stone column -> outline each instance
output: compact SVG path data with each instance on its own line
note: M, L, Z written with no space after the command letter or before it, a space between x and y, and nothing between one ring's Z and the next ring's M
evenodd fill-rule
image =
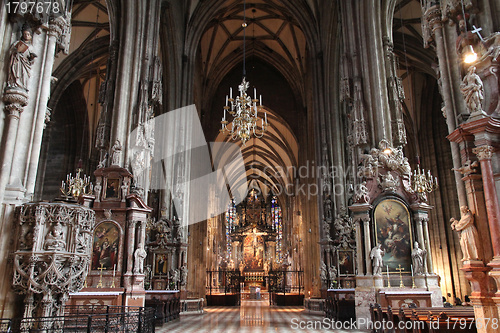
M67 19L61 16L51 21L49 25L47 51L43 68L41 85L36 107L36 122L34 125L34 133L33 142L31 150L31 156L29 160L27 181L25 185L29 197L32 197L35 189L36 177L38 169L43 133L45 126L45 119L47 111L47 104L50 97L51 82L54 60L56 53L56 45L60 37L67 28L69 24L69 18Z
M364 227L364 235L365 253L366 275L372 275L372 267L371 263L370 254L372 247L371 243L370 230L370 226L369 224L370 220L369 216L367 216L362 219Z
M494 149L492 146L485 145L473 149L473 151L477 156L480 162L483 182L485 200L489 226L493 250L493 261L488 265L500 268L500 243L498 240L500 236L500 206L496 189L491 160Z
M357 203L348 207L353 213L353 220L356 221L356 235L357 257L357 276L370 275L371 277L372 271L370 257L371 246L369 222L370 222L370 217L369 213L373 207L367 203ZM365 265L366 270L363 269L363 259L364 259ZM364 238L363 240L362 233L364 233ZM364 252L364 258L363 257Z
M364 271L363 268L363 254L362 249L363 247L361 235L362 226L362 220L360 219L355 221L356 239L356 246L357 252L356 259L357 271L357 275L362 275Z
M432 257L431 253L430 240L429 234L428 223L429 219L423 219L424 240L425 248L427 252L427 268L426 272L433 274L434 274Z
M430 7L424 14L425 19L429 22L429 26L432 30L433 35L436 47L436 51L439 63L440 78L442 87L442 95L445 107L446 115L446 121L449 133L452 133L456 127L456 119L454 111L454 106L452 93L453 88L450 84L452 80L449 70L449 57L446 51L446 47L443 37L443 23L441 17L440 3L436 1L436 5ZM464 183L462 182L461 175L455 172L455 180L457 188L458 198L460 206L467 205L467 198ZM461 166L461 158L459 145L454 142L450 143L451 148L453 165L454 169L459 169Z
M9 179L11 168L11 160L12 162L15 146L17 133L19 125L19 120L24 108L28 103L28 96L26 92L18 90L14 90L6 89L3 99L6 104L4 109L7 113L7 119L6 123L7 133L5 137L5 143L3 151L3 155L1 159L3 163L0 172L0 202L3 202L5 192L5 188Z
M136 225L137 221L130 221L128 222L127 233L127 242L128 240L127 247L127 260L126 275L132 275L133 269L134 254L135 244Z
M428 230L429 211L433 208L425 203L415 203L410 206L413 212L414 220L416 224L417 236L417 241L421 249L425 249L427 251L425 273L433 273L432 264L432 258L430 248Z

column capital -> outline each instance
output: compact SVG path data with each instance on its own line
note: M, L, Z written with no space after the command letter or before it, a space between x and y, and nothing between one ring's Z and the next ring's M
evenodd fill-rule
M435 5L430 7L426 10L424 15L425 19L429 22L430 27L433 31L437 28L441 27L442 25L442 14L439 5Z
M495 149L493 148L495 147L484 145L486 146L483 146L477 147L473 149L473 153L477 155L477 156L480 161L484 160L488 160L492 158L492 155Z

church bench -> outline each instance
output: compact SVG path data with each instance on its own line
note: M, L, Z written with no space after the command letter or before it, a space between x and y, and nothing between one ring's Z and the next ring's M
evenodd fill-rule
M458 331L465 326L469 332L476 332L475 323L474 311L472 307L458 308L433 307L411 308L401 307L397 313L390 307L381 307L379 303L369 305L370 309L371 319L373 323L377 322L382 323L382 322L391 323L390 325L380 326L373 325L372 332L379 333L405 333L413 332L417 333L426 332L449 332ZM455 325L455 330L452 329Z

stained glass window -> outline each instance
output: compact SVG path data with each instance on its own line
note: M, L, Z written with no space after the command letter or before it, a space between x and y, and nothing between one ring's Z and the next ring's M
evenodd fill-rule
M282 262L283 258L282 248L283 238L282 212L281 208L279 204L276 196L273 196L271 200L271 216L272 226L273 230L277 233L276 240L276 261L280 263Z
M228 208L226 212L226 258L229 262L231 258L231 254L232 248L231 243L231 233L234 231L235 227L234 222L235 224L236 214L236 207L233 199L232 199L228 206Z

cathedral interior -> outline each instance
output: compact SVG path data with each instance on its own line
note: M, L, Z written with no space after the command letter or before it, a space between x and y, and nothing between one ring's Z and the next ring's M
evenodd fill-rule
M127 307L155 307L165 321L185 321L182 312L209 313L216 307L243 307L251 301L262 301L272 309L290 306L325 314L334 303L357 320L373 320L374 307L385 308L460 306L472 322L500 316L500 3L496 0L143 0L5 0L0 8L0 81L2 88L0 131L0 319L20 318L20 328L57 329L33 318L64 316L72 309L93 305ZM498 326L480 325L477 332L497 332Z

